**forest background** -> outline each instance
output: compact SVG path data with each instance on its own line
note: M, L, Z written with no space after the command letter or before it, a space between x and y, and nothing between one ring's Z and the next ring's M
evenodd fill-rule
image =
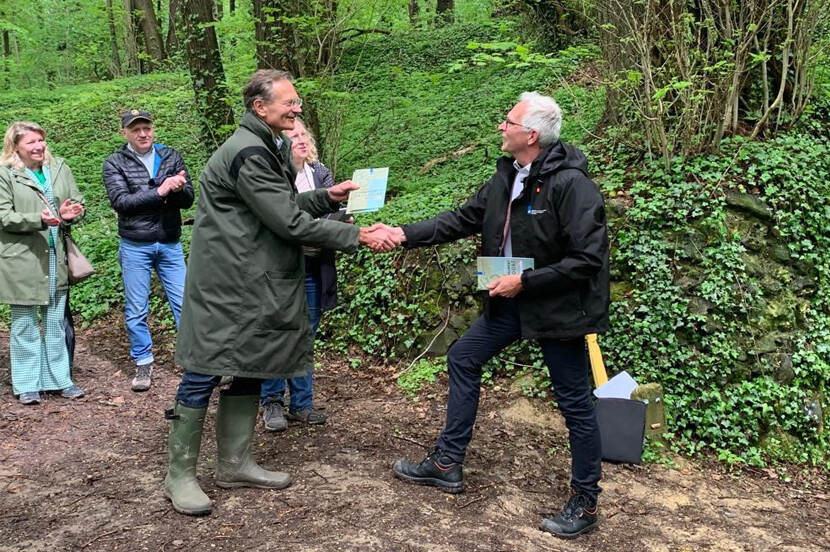
M129 108L149 109L156 117L157 141L181 150L195 181L208 157L241 116L240 88L256 67L286 68L296 75L306 120L319 136L321 157L342 181L356 168L390 166L387 207L356 222L400 224L422 219L459 204L490 175L501 144L495 126L524 89L552 94L564 109L563 139L584 149L607 202L612 249L611 331L600 339L611 374L626 369L639 381L664 385L669 431L649 444L646 459L665 460L665 452L713 455L735 466L795 465L830 470L830 396L830 138L830 7L818 0L635 0L470 0L466 1L242 0L0 0L0 125L23 119L44 125L52 152L67 159L86 197L88 215L74 236L100 273L72 291L73 306L83 324L91 324L119 307L122 296L116 223L101 182L101 161L121 144L117 114ZM367 356L400 366L398 383L414 397L443 371L447 348L479 311L472 278L476 239L426 250L340 256L341 305L324 319L322 343L348 357L357 371ZM520 387L527 395L550 401L542 359L528 344L509 349L487 365L486 385ZM158 285L152 303L154 325L175 331Z

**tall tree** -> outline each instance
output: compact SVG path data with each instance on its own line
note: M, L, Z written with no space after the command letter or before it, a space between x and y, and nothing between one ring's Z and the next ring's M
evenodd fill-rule
M290 72L296 77L302 76L302 64L295 44L293 28L285 22L285 18L301 14L301 2L290 4L280 0L253 0L252 5L254 14L257 67L282 69Z
M418 0L409 0L409 4L408 9L410 24L414 25L417 21L420 9L419 5Z
M229 133L234 123L233 111L227 101L229 94L214 26L214 0L183 0L182 5L183 39L197 106L202 119L203 135L206 140L217 146Z
M437 0L436 5L436 13L441 21L451 23L454 21L454 0Z
M171 56L179 50L179 41L176 32L177 27L178 11L179 5L181 0L170 0L168 8L168 28L165 46L168 56Z
M235 0L229 0L229 13L232 14L235 12Z
M4 85L11 80L7 74L9 69L11 53L10 42L10 33L9 29L4 27L2 30L3 56L3 61L2 68ZM0 12L0 21L4 21L6 17L4 12Z
M163 41L161 35L161 29L153 7L152 0L134 0L134 5L140 12L140 21L143 33L146 50L146 52L151 59L154 66L166 58L166 54Z
M136 30L134 22L134 0L124 0L125 18L125 29L126 33L125 40L125 45L127 56L127 63L131 72L137 73L141 73L141 66L139 62L138 51L138 45L136 37Z
M111 71L114 77L120 76L121 72L121 62L118 48L118 44L116 32L115 21L113 10L112 0L106 0L106 6L110 38L111 58Z

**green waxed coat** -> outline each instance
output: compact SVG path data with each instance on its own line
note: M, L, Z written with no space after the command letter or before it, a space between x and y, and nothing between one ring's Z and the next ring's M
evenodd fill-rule
M305 373L312 367L312 340L304 284L305 277L302 245L350 251L358 246L358 229L352 225L315 217L335 211L339 204L330 202L325 188L297 195L294 187L295 171L290 161L290 144L286 138L278 151L270 128L249 110L238 129L210 158L202 174L188 265L182 312L177 341L176 360L185 370L212 375L229 375L262 379L294 377Z
M45 207L38 194L39 186L24 172L5 166L0 166L0 303L19 305L49 305L49 233L41 218L41 212ZM69 198L79 202L84 201L68 166L62 158L53 158L48 164L56 207ZM55 241L57 260L57 289L68 288L68 281L63 238Z

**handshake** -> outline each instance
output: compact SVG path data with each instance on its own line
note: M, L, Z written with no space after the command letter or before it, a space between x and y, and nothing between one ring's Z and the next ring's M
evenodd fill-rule
M387 252L401 245L407 239L401 227L391 227L381 223L377 223L369 227L363 227L359 228L359 243L370 248L374 251L379 252Z
M406 240L403 230L399 227L390 227L380 222L369 227L361 227L359 230L359 243L372 249L377 252L387 252L397 247ZM330 200L341 202L347 199L350 192L360 188L354 182L348 180L327 189Z

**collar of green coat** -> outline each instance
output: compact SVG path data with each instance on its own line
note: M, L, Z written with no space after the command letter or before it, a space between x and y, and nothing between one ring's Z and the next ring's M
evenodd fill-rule
M50 183L54 185L57 175L65 163L62 158L52 157L48 164L46 164L42 167L45 174L48 174ZM14 177L21 181L21 183L30 187L37 191L40 191L40 187L37 181L32 178L28 173L25 167L21 170L18 170L12 167L8 167L9 170Z
M240 126L248 130L253 133L265 143L268 148L284 161L289 159L290 149L290 140L281 132L279 137L282 139L282 147L278 148L275 135L270 127L259 117L252 110L247 110L243 116Z

